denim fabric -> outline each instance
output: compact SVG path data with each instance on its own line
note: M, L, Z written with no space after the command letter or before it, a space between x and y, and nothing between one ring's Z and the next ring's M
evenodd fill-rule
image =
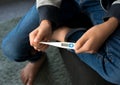
M78 57L89 66L93 69L99 74L106 80L112 83L114 83L118 85L120 85L120 47L119 49L120 43L120 29L117 29L105 42L101 48L100 48L98 52L93 54L87 53L83 53L77 54ZM72 36L68 37L68 41L74 42L78 40L82 35L85 31L81 30L83 31L80 30L76 32L70 35ZM73 50L72 52L74 52Z
M105 10L104 12L101 6L100 1L101 0L75 0L77 4L81 11L87 15L91 20L93 24L94 25L98 24L102 22L103 22L103 18L105 14Z
M41 52L39 52L33 55L32 53L33 49L30 45L29 42L29 33L33 30L38 27L39 23L39 18L38 11L35 6L35 4L30 10L20 21L14 29L3 39L2 46L3 53L9 58L12 60L19 61L23 61L27 60L34 61L40 58L41 54ZM71 2L66 2L66 0L62 3L61 8L61 16L63 20L63 21L68 19L72 17L77 13L78 13L79 7L76 9L75 4L74 4ZM101 17L100 18L102 21ZM98 3L97 1L96 3ZM100 6L99 8L101 8ZM71 10L72 8L72 12Z
M39 52L34 55L32 55L33 48L30 46L29 41L29 33L33 30L38 27L39 23L39 20L38 11L37 11L35 6L33 6L30 10L20 21L17 25L3 40L2 44L2 48L3 52L9 59L14 60L18 62L24 61L27 60L33 61L38 60L39 57L40 59L41 52Z
M29 33L39 26L39 17L38 12L35 6L35 4L30 10L20 21L14 29L3 39L2 46L2 50L5 55L10 59L19 62L28 60L32 62L37 60L41 57L42 53L43 52L37 52L36 54L32 54L32 52L34 49L30 46L29 41ZM120 48L119 50L120 42L120 30L118 30L108 38L104 44L98 52L94 54L84 53L78 54L78 56L81 60L87 64L97 72L105 79L113 83L120 85ZM71 6L73 5L70 2L69 4L65 2L63 3L61 8L62 12L61 14L62 18L62 20L66 20L72 17L77 13L80 11L84 12L85 14L89 16L94 25L103 22L102 17L103 17L105 12L102 9L98 0L76 0L76 3L78 4L75 4L77 8L77 9ZM74 42L86 31L81 30L83 31L76 32L73 36L69 38L69 41Z
M2 50L6 57L7 56L9 59L20 62L28 60L31 61L35 61L39 59L41 57L42 53L43 52L38 52L35 54L32 53L32 52L34 49L30 46L29 41L29 33L39 26L39 16L38 9L37 11L35 4L26 15L20 20L15 28L3 39L2 46ZM87 0L80 0L83 1L80 5L79 2L76 1L74 5L72 1L72 0L68 1L70 0L63 0L63 2L61 6L61 10L60 14L62 19L61 19L63 22L68 20L74 16L81 11L85 13L90 17L92 22L94 23L92 24L97 24L102 22L103 20L102 21L102 17L104 13L104 12L101 8L100 3L99 1Z

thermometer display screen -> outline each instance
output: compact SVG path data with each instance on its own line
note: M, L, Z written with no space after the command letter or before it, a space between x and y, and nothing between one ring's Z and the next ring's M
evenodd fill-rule
M74 47L74 44L70 43L61 43L61 46L70 47L70 48Z
M65 43L61 43L61 46L64 46L69 47L69 44Z

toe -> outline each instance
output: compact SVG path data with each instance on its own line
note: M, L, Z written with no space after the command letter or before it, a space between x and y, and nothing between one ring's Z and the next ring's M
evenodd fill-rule
M27 83L26 85L33 85L33 79L30 78Z
M27 76L25 76L24 71L21 71L21 79L24 85L26 85L26 84L28 80Z

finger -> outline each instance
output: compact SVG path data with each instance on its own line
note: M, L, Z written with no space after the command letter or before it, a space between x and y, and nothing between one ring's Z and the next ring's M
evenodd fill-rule
M83 47L84 48L86 53L96 53L97 51L95 43L93 39L92 38L88 40Z
M33 85L33 79L28 79L27 83L25 84L28 85Z
M44 45L40 48L36 48L37 51L45 51L48 47L48 45Z
M37 46L37 50L40 51L47 45L43 44L40 44Z
M51 40L48 38L44 38L43 42L44 41L45 42L49 42Z
M83 45L79 48L74 51L77 53L82 53L88 51L88 48L90 47L87 47L89 42L89 40L86 40L83 44L82 42Z
M41 47L41 51L45 52L44 51L48 48L48 45L45 45L42 49Z
M77 50L81 48L85 43L87 40L86 38L82 37L75 43L75 50Z
M44 40L44 36L42 32L41 34L40 30L35 37L34 40L35 43L39 44L40 40L41 42L43 38Z
M48 46L44 44L39 43L35 45L34 48L35 50L40 51L44 51ZM43 41L45 42L50 41L46 38L44 38Z
M37 48L42 49L47 45L39 43L39 47ZM47 38L44 38L43 41L46 42L51 41Z
M21 73L21 79L24 85L26 85L26 84L28 80L29 79L25 77L24 72L23 70Z
M32 31L29 35L30 45L33 46L34 45L34 41L36 34L37 36L38 31L36 30Z
M36 47L35 45L34 48L34 49L38 51L42 51L42 49L43 49L47 46L43 44L41 44L41 45Z
M39 50L39 51L41 50L36 47L33 48L37 51Z
M90 39L86 41L82 47L74 51L77 53L84 53L82 52L89 53L95 53L96 51L94 49L93 41L94 40Z
M43 37L45 37L43 33L39 32L38 32L34 40L35 44L36 42L35 47L37 47L38 50L42 48L44 45L44 44L39 43L42 41L46 41L46 38Z

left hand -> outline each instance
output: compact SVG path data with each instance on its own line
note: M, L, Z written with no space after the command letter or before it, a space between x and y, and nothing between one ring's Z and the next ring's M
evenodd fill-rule
M47 20L43 20L39 26L29 34L30 45L33 47L34 47L35 50L40 51L45 51L47 49L48 45L40 44L41 41L47 42L47 41L51 40L52 32L52 28L51 23Z
M81 52L89 53L93 53L97 52L97 51L104 42L109 36L116 28L117 24L116 23L114 24L112 20L110 21L111 20L108 21L103 23L99 25L94 26L91 28L86 32L85 32L81 38L79 38L75 45L75 52L78 53L83 53Z

